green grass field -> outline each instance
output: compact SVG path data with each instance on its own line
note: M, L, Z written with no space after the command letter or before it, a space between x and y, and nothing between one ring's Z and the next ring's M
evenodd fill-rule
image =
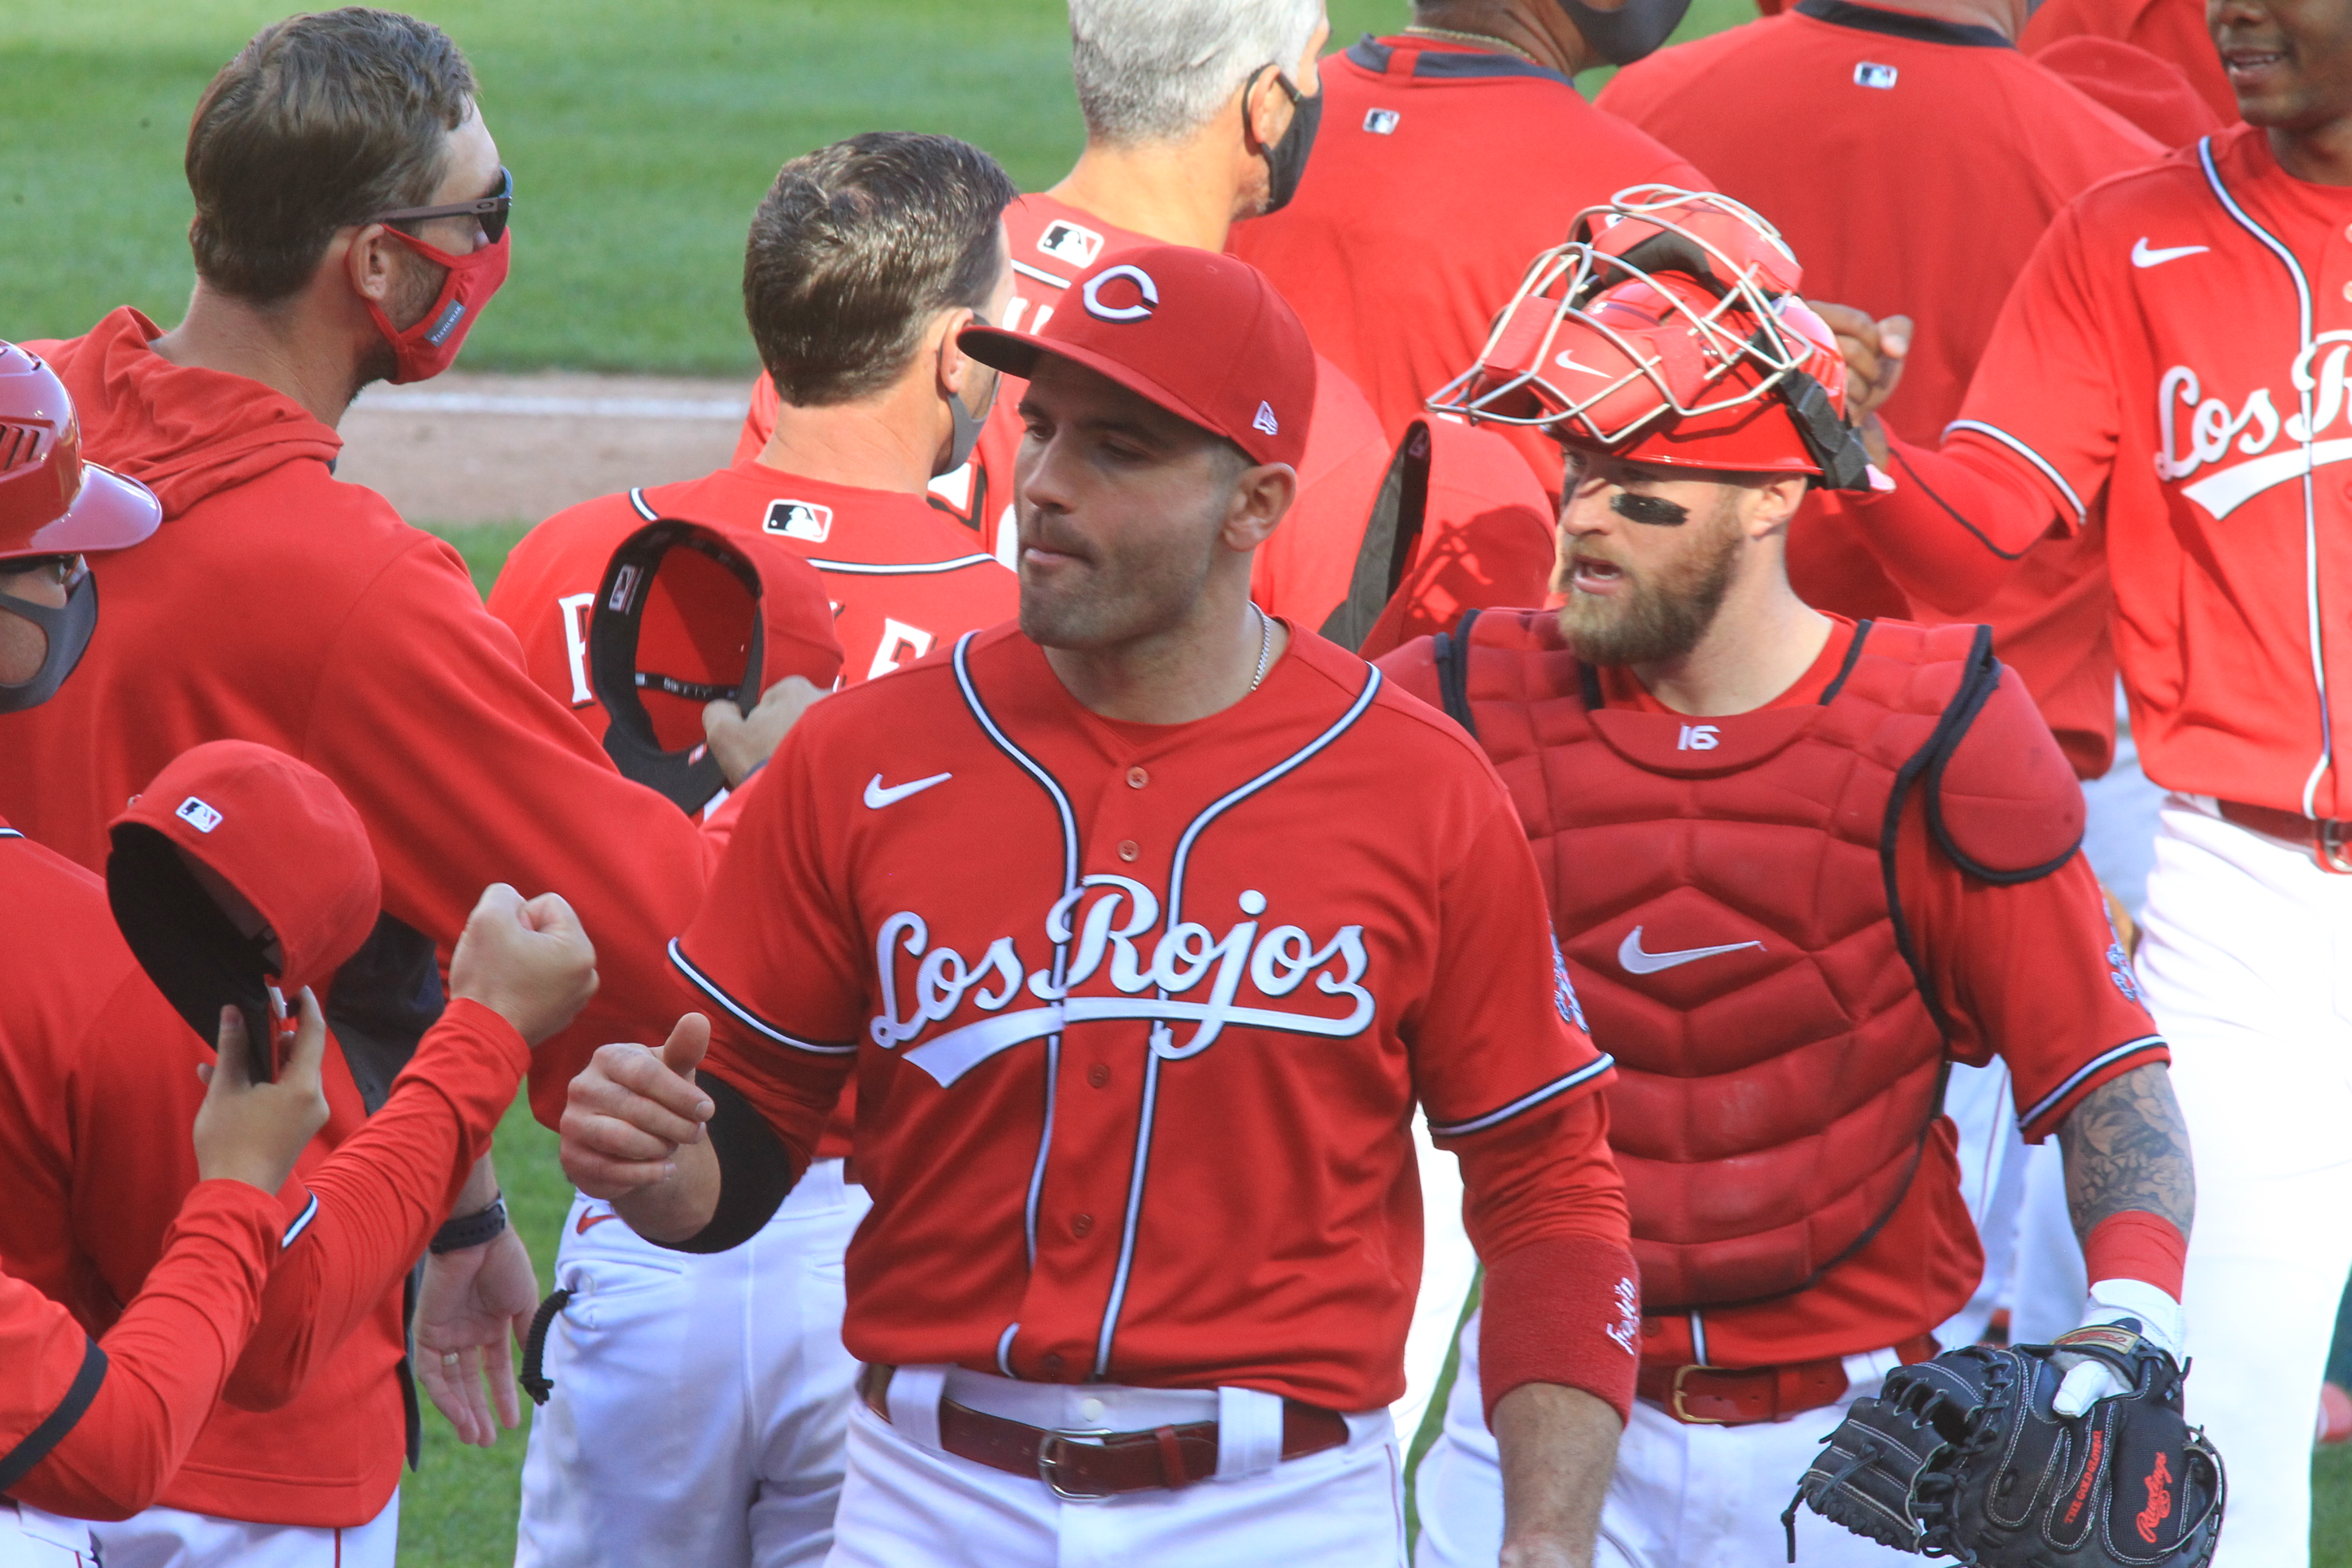
M744 224L779 162L858 130L908 129L955 132L991 149L1025 189L1052 184L1076 153L1082 132L1067 78L1065 14L1057 0L714 0L687 7L599 0L462 0L415 6L467 47L482 82L485 111L518 181L515 274L466 350L469 369L583 368L745 374L753 365L736 297ZM256 27L285 13L284 0L88 0L78 5L0 5L0 338L70 335L126 300L166 323L176 320L191 281L184 235L190 211L180 163L186 120L203 84ZM425 1466L404 1486L401 1563L421 1568L487 1568L510 1561L521 1431L486 1452L457 1447L437 1415L427 1415ZM546 1283L567 1196L549 1134L517 1108L500 1138L501 1179ZM2352 1449L2320 1458L2315 1563L2352 1566ZM1407 0L1330 0L1335 42L1402 22ZM485 588L522 527L519 523L450 531ZM1752 16L1748 0L1696 0L1678 37L1708 32Z

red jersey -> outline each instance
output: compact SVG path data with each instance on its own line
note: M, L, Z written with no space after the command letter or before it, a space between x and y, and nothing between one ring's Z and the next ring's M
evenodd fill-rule
M1106 721L1071 699L1034 643L1000 626L884 682L820 703L791 733L748 806L706 908L672 950L722 1025L709 1061L803 1159L840 1082L857 1074L857 1165L876 1206L850 1247L845 1342L866 1362L951 1363L1030 1380L1257 1388L1348 1411L1395 1399L1421 1260L1420 1201L1407 1123L1417 1100L1464 1163L1470 1230L1487 1259L1567 1237L1623 1243L1622 1209L1585 1102L1609 1068L1579 1026L1525 840L1491 771L1465 735L1337 647L1300 630L1258 690L1225 711L1181 726ZM1597 1300L1580 1334L1616 1322ZM1398 810L1398 779L1413 780L1412 809Z
M961 632L1008 618L1017 612L1018 580L979 545L975 535L916 496L803 479L751 460L739 462L699 479L599 498L557 513L527 534L509 555L489 596L488 607L522 643L525 668L541 688L570 706L592 734L601 736L606 721L587 678L586 633L591 602L614 547L650 521L674 519L782 539L809 561L808 593L814 616L828 618L843 649L842 684L856 684L950 643ZM645 659L659 659L649 622Z
M2352 191L2298 181L2277 166L2263 132L2242 124L2147 168L2090 190L2054 222L2009 300L1943 456L1898 449L1897 492L1863 506L1872 529L1921 539L1950 535L1953 524L1929 489L1995 543L2030 538L2050 523L2080 530L2104 507L2119 658L2131 700L2133 733L2148 775L2168 788L2325 817L2352 816L2336 741L2352 738L2352 639L2333 634L2326 609L2352 596L2352 492L2319 470L2352 458L2344 393L2352 328ZM1990 554L1961 541L1963 553L1991 566Z
M1951 1026L1946 1038L1954 1059L1980 1067L2000 1056L2012 1073L2021 1131L2033 1142L2047 1138L2089 1092L2123 1073L2169 1058L2140 1000L2096 882L2079 853L2053 875L2008 886L1968 877L1930 839L1922 796L1913 796L1899 819L1895 862L1903 917ZM1960 1186L1953 1123L1941 1118L1931 1131L1921 1164L1883 1228L1806 1289L1770 1300L1644 1320L1643 1355L1648 1364L1770 1365L1884 1349L1931 1331L1964 1306L1981 1277L1983 1257ZM1541 825L1544 801L1573 798L1588 784L1565 769L1578 749L1534 751L1506 775L1531 833ZM1855 641L1854 625L1841 618L1810 670L1766 709L1823 705L1834 696ZM1679 965L1641 966L1600 940L1569 946L1568 966L1589 990L1598 980L1659 987L1640 976L1677 970ZM1423 638L1380 661L1406 688L1434 702L1440 694L1432 642ZM1669 713L1627 669L1594 669L1601 707ZM1680 926L1651 932L1651 949L1727 939ZM1700 902L1644 901L1643 910L1705 920ZM1625 977L1598 977L1587 967L1603 949L1617 952ZM1583 667L1565 657L1543 666L1559 682L1579 681ZM1706 989L1704 1006L1728 1014L1737 1003ZM1629 1184L1629 1200L1640 1210L1643 1194Z
M513 635L486 612L456 551L402 522L382 497L331 475L341 439L295 402L246 377L170 363L147 347L159 330L126 307L73 342L38 345L75 397L87 456L149 482L163 501L166 523L143 547L95 559L108 620L70 683L41 708L11 717L10 742L0 750L0 799L26 832L89 867L103 863L106 822L175 755L208 739L251 739L307 761L335 783L366 824L382 868L384 911L447 955L485 884L562 892L596 945L602 987L578 1022L533 1055L532 1105L552 1126L567 1084L597 1043L640 1037L673 998L662 945L698 904L715 846L667 798L622 778L593 740L525 674Z
M1351 379L1318 353L1316 394L1297 499L1270 540L1257 551L1252 575L1252 597L1269 613L1318 626L1343 599L1391 447L1377 416ZM1023 195L1005 211L1015 283L1003 327L1036 333L1060 305L1072 279L1109 252L1156 243L1152 237L1115 226L1048 195ZM1005 376L962 487L940 482L933 486L979 527L986 548L1011 564L1015 461L1024 429L1017 410L1024 382ZM738 454L763 446L775 426L776 393L764 374L756 387Z
M1294 304L1316 344L1366 391L1392 445L1424 411L1423 399L1470 367L1535 254L1564 241L1573 216L1631 185L1656 182L1693 189L1711 188L1706 177L1650 135L1586 102L1570 78L1514 56L1430 37L1368 37L1319 65L1325 107L1321 133L1296 198L1279 212L1236 225L1228 248L1263 269ZM1538 431L1507 431L1550 494L1561 488L1559 448Z
M2059 39L2080 36L2109 37L2132 44L2178 67L2212 112L2226 125L2239 121L2240 110L2208 28L2204 0L2049 0L2032 10L2021 39L2025 48L2037 54Z
M1599 100L1706 167L1724 192L1756 208L1780 229L1804 265L1804 292L1884 315L1908 313L1917 323L1903 380L1881 415L1907 439L1933 441L1955 416L2009 289L2056 212L2091 183L2162 156L2154 140L2025 58L2000 32L1843 0L1802 0L1788 12L1662 51L1618 73ZM1973 613L1994 626L2001 656L2024 679L2081 776L2104 773L2113 754L2114 670L2105 593L2095 548L2060 539L2038 548L1997 597ZM1790 580L1810 604L1857 617L1916 615L1877 568L1852 511L1813 499L1790 530ZM1842 172L1835 182L1818 178L1832 163Z

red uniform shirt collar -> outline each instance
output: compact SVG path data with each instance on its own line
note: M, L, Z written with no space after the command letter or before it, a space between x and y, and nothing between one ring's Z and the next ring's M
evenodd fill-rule
M1856 623L1843 616L1828 614L1832 626L1829 638L1807 671L1781 693L1752 711L1819 704L1843 669L1855 641ZM1613 666L1598 668L1600 685L1608 707L1661 714L1675 712L1645 689L1630 667Z

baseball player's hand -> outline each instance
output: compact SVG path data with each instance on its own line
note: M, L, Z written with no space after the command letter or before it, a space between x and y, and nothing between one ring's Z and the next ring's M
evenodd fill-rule
M706 734L711 753L718 760L730 787L738 786L771 756L793 724L826 692L802 676L788 675L768 688L750 715L744 715L730 698L712 701L703 710Z
M487 1005L505 1018L534 1047L569 1024L595 994L599 982L593 949L571 905L552 891L526 901L512 887L499 882L487 887L471 913L450 962L451 994Z
M714 1111L712 1100L695 1085L694 1075L710 1040L709 1020L698 1012L682 1016L659 1053L635 1044L609 1044L599 1048L569 1087L561 1126L560 1157L564 1173L587 1195L611 1202L674 1176L680 1149L702 1143L704 1124Z
M247 1028L236 1008L222 1008L216 1061L197 1066L208 1090L194 1121L194 1143L200 1180L239 1179L273 1196L284 1186L300 1152L328 1120L329 1109L320 1080L326 1032L320 1009L308 987L299 996L299 1032L275 1082L256 1085L250 1079Z
M1914 323L1904 315L1874 320L1865 312L1842 304L1808 301L1832 331L1847 364L1847 419L1861 434L1873 462L1884 467L1889 460L1884 430L1874 413L1896 390L1914 332Z
M2177 1364L2181 1361L2186 1329L2182 1306L2158 1288L2138 1280L2115 1279L2095 1282L2079 1327L2122 1325L2168 1353ZM2100 1400L2128 1391L2130 1384L2107 1362L2062 1351L2051 1359L2064 1376L2052 1405L2056 1415L2070 1418L2083 1415Z
M539 1301L538 1281L528 1250L511 1226L486 1245L427 1257L415 1324L416 1352L411 1362L418 1381L463 1443L487 1447L494 1445L499 1426L512 1429L521 1420L512 1348L524 1338Z

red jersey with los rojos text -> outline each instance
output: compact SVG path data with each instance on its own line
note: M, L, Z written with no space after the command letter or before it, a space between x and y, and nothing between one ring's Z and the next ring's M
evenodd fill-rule
M1933 442L1955 416L2010 288L2052 219L2076 194L2103 178L2159 159L2163 147L2023 55L2000 32L1851 0L1801 0L1788 12L1662 51L1618 73L1598 100L1706 168L1721 191L1755 208L1780 230L1803 266L1805 296L1915 320L1903 380L1881 416L1906 439ZM1994 626L2000 657L2022 677L2080 776L2103 774L2112 758L2115 702L2107 597L2096 541L2042 542L1991 600L1969 614ZM1880 572L1861 534L1869 525L1854 510L1813 498L1796 519L1789 542L1790 581L1808 603L1851 616L1927 617Z
M1629 186L1653 182L1709 189L1707 178L1649 134L1587 102L1570 79L1518 57L1448 40L1403 35L1361 41L1319 65L1325 107L1322 129L1297 195L1282 211L1236 225L1228 247L1265 272L1291 301L1318 348L1364 389L1393 446L1424 412L1423 400L1470 367L1535 255L1566 240L1573 216ZM1559 449L1540 432L1507 430L1549 493L1559 491Z
M1922 970L1933 978L1951 1027L1945 1038L1954 1059L1982 1067L1998 1057L2010 1067L2022 1134L2042 1142L2099 1085L2169 1056L2146 1013L2097 884L2079 853L2052 875L2008 886L1968 877L1931 841L1922 804L1915 796L1899 819L1895 867L1902 910ZM1940 1117L1927 1139L1920 1164L1883 1227L1806 1289L1771 1300L1645 1319L1642 1353L1647 1365L1768 1366L1886 1349L1932 1331L1965 1305L1980 1279L1984 1257L1960 1185L1953 1124ZM1728 1071L1770 1053L1742 1024L1773 1009L1739 1001L1743 983L1778 997L1799 1043L1834 1029L1788 981L1781 940L1747 910L1731 910L1714 890L1693 897L1693 879L1590 931L1560 928L1570 970L1590 995L1601 982L1666 998L1695 991L1727 1044L1718 1070ZM1531 832L1555 814L1551 805L1591 795L1571 759L1609 752L1609 745L1538 745L1512 754L1505 774ZM1798 709L1831 701L1855 649L1855 624L1834 617L1832 635L1806 673L1765 708ZM1594 669L1563 657L1545 663L1564 683L1592 675L1584 703L1653 713L1670 713L1623 668ZM1652 1011L1624 1006L1611 1017L1624 1060L1655 1070L1687 1047L1679 1036L1624 1039ZM1431 641L1423 638L1381 660L1402 686L1433 702L1440 695ZM1611 886L1651 888L1640 854L1661 843L1649 823L1625 829L1628 863ZM1755 822L1729 823L1717 841L1729 863L1761 842ZM1629 1201L1637 1214L1646 1206L1637 1171L1628 1170ZM1697 981L1692 956L1710 957L1716 971ZM1625 935L1621 924L1647 915L1650 923ZM1482 712L1504 700L1474 697Z
M1297 499L1271 539L1257 552L1252 577L1253 598L1268 612L1317 627L1345 597L1367 521L1386 467L1391 446L1372 408L1348 376L1318 353L1316 395ZM1147 235L1115 226L1051 195L1020 196L1005 212L1015 283L1003 327L1034 334L1049 321L1073 279L1110 253L1158 242ZM1006 375L961 483L952 476L935 482L931 491L972 521L988 548L1009 565L1016 559L1012 541L1015 461L1024 429L1017 411L1024 382ZM764 374L756 387L738 455L765 443L776 418L776 393Z
M1949 497L1939 468L1975 470L1990 504L2075 531L2104 509L2116 602L2116 637L2140 755L2148 776L2169 789L2328 818L2352 815L2339 760L2352 735L2352 633L2342 629L2342 605L2352 602L2352 411L2345 395L2352 348L2352 190L2301 182L2279 168L2263 132L2242 124L2084 194L2052 226L2009 300L1939 463L1921 466L1925 484ZM1872 526L1948 531L1952 522L1897 466L1898 491L1863 509L1894 510ZM1971 518L1995 535L2021 531Z
M600 737L605 721L588 679L585 633L593 597L614 549L649 521L668 518L781 539L811 563L810 614L827 617L843 650L842 684L863 681L948 644L962 632L1009 618L1017 611L1017 580L955 521L914 495L804 479L747 459L698 479L599 498L557 513L525 536L510 553L488 598L489 609L515 631L533 681L568 705Z
M1589 1100L1610 1068L1580 1026L1523 834L1490 768L1464 734L1333 645L1301 630L1256 692L1192 724L1120 723L1094 715L1066 693L1038 647L1009 626L981 633L891 679L819 703L789 735L739 826L709 903L671 951L719 1023L707 1070L740 1090L803 1159L842 1080L857 1076L857 1165L876 1206L850 1246L845 1342L867 1363L952 1364L1037 1381L1258 1388L1341 1411L1374 1408L1398 1396L1423 1241L1409 1122L1417 1100L1465 1165L1467 1224L1487 1258L1574 1236L1623 1247L1623 1211ZM1592 1337L1615 1320L1592 1302Z

